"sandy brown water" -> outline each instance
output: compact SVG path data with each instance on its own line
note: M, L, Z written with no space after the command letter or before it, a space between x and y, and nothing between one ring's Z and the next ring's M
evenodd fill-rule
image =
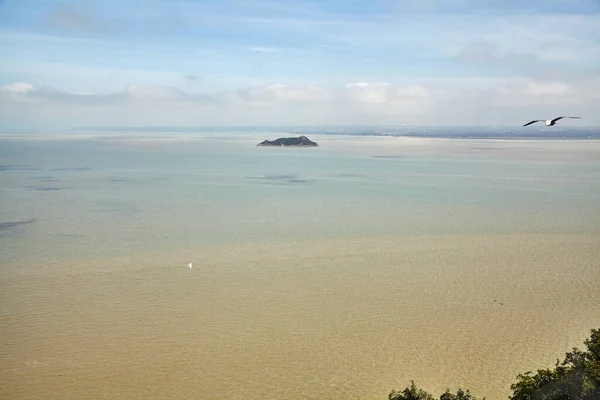
M120 138L4 140L0 149L0 399L386 399L390 389L402 389L413 381L438 396L446 389L468 388L489 400L505 399L518 373L550 366L574 346L581 346L591 328L600 327L600 177L598 168L600 141L538 140L461 140L414 138L343 138L323 136L316 151L256 148L256 138Z
M412 380L437 396L447 388L469 387L475 395L504 400L518 373L550 366L573 346L581 347L591 328L600 327L600 235L493 234L488 235L402 236L296 241L172 250L106 258L59 260L6 265L0 271L1 306L0 397L7 399L315 399L386 399L390 389L403 389Z

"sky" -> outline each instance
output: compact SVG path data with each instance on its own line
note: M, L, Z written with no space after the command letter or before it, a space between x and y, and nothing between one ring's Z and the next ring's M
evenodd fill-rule
M548 119L565 114L583 117L560 121L572 126L600 126L600 0L312 0L0 0L0 130L110 126L336 125L519 126L532 119Z

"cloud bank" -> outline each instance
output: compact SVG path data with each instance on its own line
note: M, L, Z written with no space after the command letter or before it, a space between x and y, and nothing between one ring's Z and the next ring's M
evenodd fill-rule
M384 82L352 81L340 87L327 87L316 85L290 85L279 83L228 91L219 91L212 93L197 93L174 87L151 85L129 85L120 92L108 93L92 93L68 92L23 82L16 82L0 87L0 119L15 123L27 121L34 125L61 125L65 127L82 124L105 125L146 125L150 124L193 125L344 124L387 124L432 125L458 124L475 125L518 125L524 120L535 118L548 118L555 115L582 114L585 119L579 125L600 125L598 113L593 111L600 109L600 76L574 81L518 79L475 84L467 87L463 83L395 85Z
M363 2L335 0L325 2L264 0L201 2L184 0L128 2L113 0L46 0L33 6L28 2L6 2L0 14L0 124L0 130L18 126L49 126L143 124L187 125L192 124L310 124L517 125L523 120L566 114L582 115L584 119L569 124L600 125L599 83L600 77L600 3L596 0L557 1L549 0L482 2L471 0L376 0Z

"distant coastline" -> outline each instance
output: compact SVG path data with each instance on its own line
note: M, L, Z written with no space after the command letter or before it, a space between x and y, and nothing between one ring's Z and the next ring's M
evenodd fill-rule
M149 133L172 134L176 133L185 134L205 134L209 133L217 135L226 133L245 134L277 133L283 135L291 135L372 136L412 137L433 138L477 139L543 139L566 140L574 139L585 140L600 140L600 127L575 127L569 126L541 127L533 129L511 126L300 126L227 126L215 127L207 126L203 127L177 126L107 126L103 127L74 127L65 131L76 132ZM65 130L61 130L56 132L64 134Z

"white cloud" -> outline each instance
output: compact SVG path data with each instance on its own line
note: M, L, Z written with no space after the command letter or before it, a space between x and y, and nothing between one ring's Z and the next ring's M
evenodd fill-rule
M184 76L184 80L189 83L194 82L200 81L201 80L200 76L199 76L195 74L187 74Z
M25 94L33 90L35 90L34 89L33 85L27 83L21 82L16 82L11 84L0 87L0 90L4 92L18 94Z
M332 92L322 87L314 85L291 86L279 83L275 83L264 86L233 91L220 92L215 96L224 104L242 103L250 105L255 105L279 103L294 102L318 102L331 101L333 97Z
M94 17L94 14L82 8L75 7L66 3L58 3L49 14L46 22L51 27L58 30L73 31L79 33L106 33L110 28L114 28L114 26L110 26L109 24Z
M497 51L497 46L488 41L478 39L469 42L466 44L456 52L456 57L460 60L468 62L476 62L483 63L492 61L497 59L499 57L495 54Z
M395 86L388 83L380 82L354 82L346 85L344 90L340 94L342 99L353 103L378 105L384 110L391 108L396 112L409 110L415 113L423 113L430 109L433 99L433 90L423 85L415 85Z
M388 100L388 94L390 86L389 84L377 82L373 83L365 82L357 82L353 83L350 83L345 86L345 90L342 94L343 98L352 102L375 103L383 104Z
M290 87L283 85L279 85L275 87L268 87L268 90L273 93L278 101L298 101L313 102L330 101L332 98L330 91L318 86L312 85L308 85L300 87Z
M376 87L380 87L389 86L389 83L379 82L353 82L345 85L346 88L361 88Z
M423 85L408 85L410 86L397 87L393 89L393 94L394 98L429 98L433 93L431 89Z
M585 125L600 124L600 118L595 110L600 109L600 77L590 75L589 79L568 80L540 80L528 79L484 82L476 81L473 85L425 84L395 85L390 83L359 81L332 88L315 85L289 85L280 83L210 94L193 93L179 88L151 85L129 85L123 91L105 94L85 93L71 93L19 82L0 87L0 120L10 121L13 125L35 121L40 124L61 122L67 125L120 124L168 124L172 125L205 124L233 125L238 124L388 124L436 125L453 124L469 125L490 124L505 124L512 119L519 123L521 119L542 118L570 113L583 116Z
M180 89L154 85L129 85L124 91L124 95L132 99L144 101L182 101L187 100L188 94Z
M255 47L250 47L249 50L262 53L270 53L278 51L278 49L271 47L263 47L257 46Z
M556 82L550 81L542 82L530 81L527 85L525 89L525 93L530 96L538 97L539 96L545 97L550 96L558 97L565 96L571 93L572 89L569 85L564 82Z

